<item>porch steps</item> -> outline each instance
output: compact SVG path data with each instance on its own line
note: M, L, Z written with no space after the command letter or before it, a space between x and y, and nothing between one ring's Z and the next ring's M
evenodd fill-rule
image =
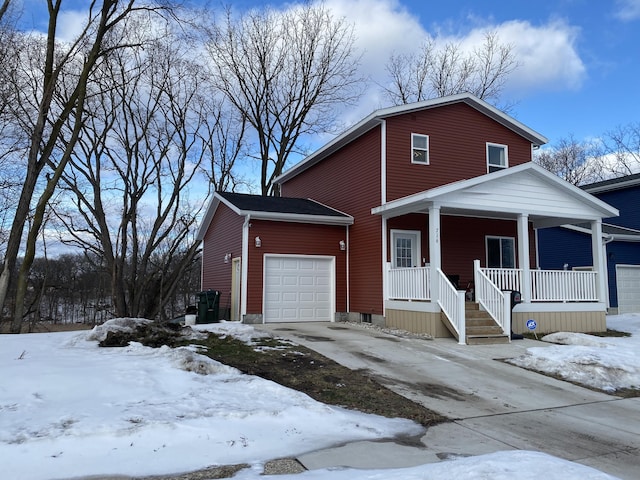
M509 336L503 333L501 327L495 323L495 322L487 312L480 310L479 304L472 302L465 302L466 334L466 341L467 345L495 344L502 344L509 343Z

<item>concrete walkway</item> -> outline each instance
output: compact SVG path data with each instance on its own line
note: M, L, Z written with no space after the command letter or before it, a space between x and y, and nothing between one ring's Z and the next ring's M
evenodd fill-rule
M308 347L351 369L363 369L385 386L453 420L430 428L423 437L412 444L361 442L303 455L297 459L308 469L344 466L359 468L384 468L410 466L439 461L450 457L475 455L510 449L535 450L589 466L623 479L640 479L640 398L624 399L580 387L507 364L499 360L524 354L528 347L545 345L531 340L517 340L508 345L459 346L453 339L426 340L389 335L373 329L341 323L262 324L258 328Z

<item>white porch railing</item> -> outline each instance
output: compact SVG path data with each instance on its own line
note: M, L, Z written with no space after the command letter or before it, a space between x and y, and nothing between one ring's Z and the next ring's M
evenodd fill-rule
M430 282L430 267L391 268L391 263L387 263L388 281L388 299L427 301L431 299Z
M531 270L531 302L540 302L558 301L567 302L585 302L598 301L597 286L597 272L587 271L543 270ZM482 268L481 271L501 290L513 290L522 291L522 270L516 269Z
M597 272L589 271L540 270L531 270L532 278L532 301L560 301L573 302L598 301L597 284Z
M438 268L438 283L439 293L438 304L447 317L458 336L458 343L463 345L466 344L465 300L465 292L456 290L445 274Z
M489 276L484 273L483 269L480 268L480 261L474 260L474 281L476 300L491 316L502 329L505 334L510 335L511 331L510 304L510 295L506 295L499 286L495 284Z

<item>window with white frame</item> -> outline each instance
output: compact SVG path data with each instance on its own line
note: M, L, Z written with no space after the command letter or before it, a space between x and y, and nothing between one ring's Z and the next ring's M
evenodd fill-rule
M416 267L420 265L420 231L398 230L391 230L391 244L392 268Z
M498 144L492 143L486 143L487 167L489 173L503 169L508 168L508 149L507 145Z
M413 133L412 136L412 163L429 164L429 139L428 135L417 134Z
M515 238L511 237L502 237L486 236L486 252L487 262L486 264L488 268L515 268Z

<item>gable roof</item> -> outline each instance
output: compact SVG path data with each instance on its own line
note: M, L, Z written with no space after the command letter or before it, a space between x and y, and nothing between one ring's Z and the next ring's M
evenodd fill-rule
M330 225L353 225L353 217L310 199L298 198L265 196L226 192L215 192L204 216L196 238L202 240L220 203L225 205L240 216L265 220L323 224Z
M625 176L606 180L586 185L582 185L581 188L586 191L593 194L616 190L640 185L640 173Z
M577 221L588 221L615 216L619 214L618 210L604 202L554 175L533 162L530 162L495 172L441 186L391 201L372 209L372 213L388 217L393 217L412 212L427 212L430 206L439 206L443 213L455 215L481 215L488 218L514 218L523 213L528 214L535 227L557 226Z
M486 102L469 93L463 93L414 103L391 107L377 110L292 167L275 179L275 183L282 183L296 176L375 127L381 124L386 118L449 105L463 102L530 141L533 145L539 146L548 142L547 138L531 129L525 125Z

